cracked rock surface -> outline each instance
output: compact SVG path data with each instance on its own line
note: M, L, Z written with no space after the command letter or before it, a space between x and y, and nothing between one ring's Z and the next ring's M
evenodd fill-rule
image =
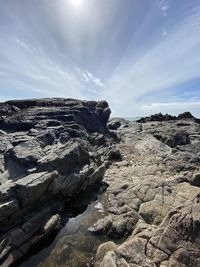
M104 180L109 186L106 193L107 201L104 208L108 211L108 215L99 221L91 228L92 232L109 236L111 240L115 238L122 238L121 244L116 244L110 241L101 245L98 250L96 257L96 266L101 267L185 267L200 266L200 143L200 124L192 118L184 119L158 122L157 121L142 123L122 121L110 123L110 127L120 140L117 148L121 151L123 161L115 162L106 172Z
M96 185L102 180L106 167L105 161L110 150L110 136L106 125L111 112L106 101L85 101L55 98L56 99L42 99L11 101L0 103L0 265L5 267L13 264L31 251L32 247L55 232L60 228L62 211L66 208L71 199L76 196L82 191L87 191L92 185Z

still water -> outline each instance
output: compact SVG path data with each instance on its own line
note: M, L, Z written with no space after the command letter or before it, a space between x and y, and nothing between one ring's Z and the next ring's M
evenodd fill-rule
M89 266L87 264L91 262L91 257L94 257L97 249L100 244L107 241L106 237L97 236L89 232L88 229L90 227L99 219L105 217L105 211L104 211L101 203L104 203L105 194L99 196L97 200L88 205L87 209L81 214L73 218L70 218L69 220L59 233L54 240L49 246L44 248L38 253L30 258L19 266L22 267L83 267Z

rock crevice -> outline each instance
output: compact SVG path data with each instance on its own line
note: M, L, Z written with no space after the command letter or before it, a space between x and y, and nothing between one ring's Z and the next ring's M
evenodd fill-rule
M83 101L71 99L43 99L11 101L0 104L0 219L0 265L5 266L10 266L29 252L34 245L46 238L52 233L60 228L62 210L67 208L67 204L71 198L95 184L101 183L106 167L106 162L110 148L110 134L107 128L107 122L111 112L106 101Z
M109 185L106 194L107 203L105 207L108 213L106 217L97 222L91 229L93 233L108 235L110 239L118 239L119 244L104 243L98 248L96 267L187 267L200 266L200 203L199 172L200 126L198 121L189 113L185 113L176 117L159 114L139 120L139 122L131 122L115 119L108 123L109 127L117 136L119 141L117 148L121 151L122 161L113 163L106 172L104 180Z

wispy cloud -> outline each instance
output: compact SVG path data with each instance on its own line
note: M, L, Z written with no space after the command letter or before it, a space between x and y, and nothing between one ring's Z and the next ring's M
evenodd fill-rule
M162 91L163 91L187 81L200 77L200 52L198 48L200 43L200 4L197 4L194 9L191 9L187 16L179 21L173 26L165 39L161 39L150 49L144 52L142 56L135 61L133 57L128 61L122 61L114 75L111 78L109 84L110 91L107 91L106 97L110 99L114 104L117 110L121 102L125 102L128 106L137 104L137 99L151 92L160 91L160 97L162 100ZM159 107L157 104L157 111L159 111ZM127 66L131 67L127 70Z
M31 49L30 51L29 46L22 41L17 38L18 37L13 37L13 41L17 43L16 44L20 46L24 49L25 49L29 52L31 52Z
M75 68L75 72L76 72L80 75L81 79L85 82L91 82L95 85L99 86L100 87L105 87L105 84L101 81L102 80L98 78L90 72L86 70L87 71L84 71L78 68Z
M195 92L193 86L188 89L194 92L183 99L182 95L186 92L186 88L181 85L200 79L200 4L199 0L190 1L186 0L178 1L169 0L135 1L129 0L125 1L117 0L83 0L84 4L76 11L70 0L33 1L17 0L0 1L0 99L55 96L88 99L105 99L109 101L114 115L131 116L168 110L175 113L187 108L197 112L200 96L199 90L200 80L195 83ZM174 94L176 86L182 88Z
M160 11L162 16L163 16L161 31L161 35L164 37L168 34L167 25L168 17L170 14L170 6L171 8L170 0L157 0L156 2L156 6L158 7Z
M156 3L156 4L162 12L164 17L165 16L167 15L167 12L165 11L169 10L170 6L170 1L168 0L157 0Z
M101 87L104 87L105 86L101 80L93 75L93 74L87 71L86 74L87 72L87 77L89 77L89 79L95 83L97 85Z

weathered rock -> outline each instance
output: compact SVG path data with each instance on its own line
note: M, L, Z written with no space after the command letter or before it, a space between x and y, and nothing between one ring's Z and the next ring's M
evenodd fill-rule
M108 125L108 128L111 130L117 130L121 125L122 124L118 121L110 121Z
M14 214L18 209L19 211L19 205L16 199L11 199L6 202L0 204L0 222L4 220L9 216Z
M117 249L117 245L113 242L111 241L107 241L109 242L104 243L101 245L99 247L97 251L96 256L98 262L101 263L101 262L106 254L110 251L115 251L113 250Z
M107 262L112 262L114 256L114 266L120 266L120 260L125 260L127 266L142 266L150 266L154 267L159 266L175 266L179 267L188 266L199 266L200 262L199 245L200 247L199 238L199 230L198 226L200 222L199 209L200 208L199 203L192 202L186 207L180 208L169 213L158 228L153 228L149 225L144 225L142 229L138 230L135 230L129 239L117 248L115 246L115 252L108 252L99 266L106 266Z
M195 118L191 113L187 111L188 112L184 112L178 115L178 119L194 119Z
M200 187L200 173L194 173L192 178L191 183L192 185Z
M53 231L59 226L60 222L60 217L57 213L56 215L53 215L50 219L43 227L44 231L44 232L45 237L47 235Z
M15 187L14 185L13 189L15 192L19 202L22 208L31 204L32 204L42 197L46 193L51 182L58 177L58 173L57 172L47 173L49 172L44 172L42 173L37 173L31 174L15 182Z
M97 261L96 266L106 267L109 266L119 267L123 266L134 267L185 267L200 266L200 257L199 253L200 243L200 233L199 198L200 192L199 173L200 125L187 113L177 118L160 115L150 117L150 120L142 121L139 123L130 122L128 127L120 127L115 130L113 130L121 140L117 145L122 155L122 162L114 162L106 172L104 180L108 185L106 196L106 201L104 209L108 210L106 217L97 222L91 230L95 233L107 235L110 237L128 236L127 240L122 242L113 250L108 252L101 261ZM129 216L133 211L135 220L129 224L129 231L125 230L127 228L126 223L122 218L130 218Z
M200 184L199 180L200 144L200 126L198 120L187 112L176 117L168 115L157 114L148 118L142 119L139 123L116 119L109 122L110 133L106 125L110 114L110 110L106 101L94 102L81 101L70 99L44 99L38 100L11 101L0 105L0 114L3 114L0 123L0 171L1 175L0 196L0 265L8 266L28 253L39 242L60 228L60 220L65 199L69 205L74 196L77 206L79 193L94 184L98 184L104 175L104 181L108 186L105 196L106 201L101 209L106 212L105 216L89 229L96 234L106 235L110 238L118 238L117 244L110 242L101 245L98 250L95 267L186 267L200 266L200 215ZM77 254L76 250L66 245L58 256L60 264L65 264L65 254L69 255L71 264L76 260ZM109 146L114 139L115 143L111 150ZM107 166L111 167L106 171Z
M159 140L171 147L173 148L180 145L185 145L190 143L189 135L185 132L176 132L176 133L158 134L154 134L155 137Z
M176 117L177 116L173 116L168 114L163 115L162 113L155 114L150 116L151 117L145 117L138 120L136 121L139 122L143 123L155 121L161 122L164 121L181 120L193 120L197 122L198 122L198 119L194 117L191 113L187 111L188 112L184 112L180 114Z
M107 123L111 112L106 101L83 101L71 99L63 99L56 98L52 99L19 100L0 103L0 197L0 241L2 245L0 249L0 262L1 266L9 266L25 255L39 242L60 228L60 217L64 208L65 198L69 202L71 198L92 185L97 184L102 180L105 170L104 160L106 160L109 143L109 132L107 128Z
M131 233L134 228L140 217L135 211L127 212L127 210L125 210L124 214L116 215L113 214L108 216L103 219L99 220L93 227L89 229L92 232L98 234L105 234L109 236L110 237L119 237L126 236Z
M113 118L109 120L108 124L108 128L111 130L116 130L121 127L122 128L130 127L129 126L129 122L126 120L122 118Z
M172 116L168 114L163 115L162 113L158 113L158 114L151 115L150 117L140 118L142 119L137 120L137 122L146 123L144 122L158 121L160 122L165 121L176 120L176 116Z

